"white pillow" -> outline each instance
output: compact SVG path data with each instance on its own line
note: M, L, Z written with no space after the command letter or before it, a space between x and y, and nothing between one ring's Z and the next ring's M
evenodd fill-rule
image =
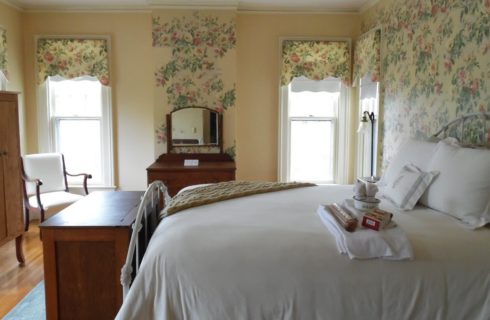
M472 228L478 228L490 222L490 150L474 149L460 147L441 141L428 167L428 170L440 171L440 175L434 181L421 198L421 203L429 207L446 213L460 220L466 225Z
M401 144L382 176L381 180L377 183L381 187L392 184L402 168L407 164L410 163L421 169L423 171L427 171L427 166L435 151L438 143L424 141L420 141L412 139L408 139Z
M403 210L412 210L422 195L438 173L439 172L424 172L411 163L403 167L393 182L386 187L384 191L384 197L391 201L398 207Z

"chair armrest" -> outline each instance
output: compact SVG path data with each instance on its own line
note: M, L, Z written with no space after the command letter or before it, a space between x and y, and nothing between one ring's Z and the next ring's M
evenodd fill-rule
M75 174L71 174L65 171L66 175L73 177L82 176L84 177L83 181L83 185L84 189L86 195L88 195L87 179L91 179L93 175L85 173Z
M22 178L25 182L36 183L36 186L41 186L43 184L41 180L36 178L29 178L27 175L23 174L21 176Z
M40 186L44 184L43 183L40 179L34 178L30 178L23 172L22 171L21 176L21 177L24 182L24 201L25 206L31 207L30 206L26 188L25 183L35 183L36 187L36 197L38 204L38 208L42 209L43 208L41 203L40 196Z

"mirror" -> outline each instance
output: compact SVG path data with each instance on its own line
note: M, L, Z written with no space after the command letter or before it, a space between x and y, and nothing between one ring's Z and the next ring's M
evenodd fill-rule
M167 130L169 151L172 147L191 146L195 147L208 146L221 147L222 115L215 111L204 107L186 107L171 112L167 117Z

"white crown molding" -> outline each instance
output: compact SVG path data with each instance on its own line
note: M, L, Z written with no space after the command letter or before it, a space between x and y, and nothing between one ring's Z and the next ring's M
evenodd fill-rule
M204 1L164 1L167 3L162 3L162 1L147 1L147 4L141 5L92 5L88 6L80 5L55 6L51 5L45 6L22 6L18 0L0 0L0 2L23 12L54 12L77 13L122 13L126 12L147 13L153 10L227 10L236 11L242 14L313 14L317 15L326 14L334 15L357 14L361 14L379 2L379 0L369 0L358 10L346 10L324 9L320 7L314 8L298 8L283 6L248 6L240 5L238 0L234 0L234 4L230 5L230 1L225 0L213 1L212 3Z
M205 5L152 5L149 7L153 10L227 10L236 11L239 9L235 6L225 6Z
M357 11L343 11L321 10L310 11L308 10L256 10L240 9L240 8L236 11L240 14L249 14L254 15L258 14L267 15L273 14L282 15L358 15L361 14Z
M115 13L123 14L126 13L136 13L147 14L153 11L147 7L103 7L91 6L82 8L78 7L65 7L67 8L52 7L34 8L20 9L24 12L29 13L88 13L92 14Z

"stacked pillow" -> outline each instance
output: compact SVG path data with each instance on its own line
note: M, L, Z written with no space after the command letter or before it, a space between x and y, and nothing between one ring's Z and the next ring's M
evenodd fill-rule
M454 143L454 140L446 140L436 143L409 140L403 143L387 169L380 182L384 196L400 208L406 210L411 210L420 198L420 202L426 206L450 215L456 218L471 228L478 228L490 222L490 150L463 148Z
M378 184L382 187L384 187L393 182L403 167L408 164L412 164L424 171L426 170L428 164L435 152L437 145L437 143L409 139L402 143L389 165Z
M429 185L437 174L437 172L427 172L427 166L436 151L437 143L409 139L402 143L399 148L382 177L379 183L381 194L401 209L406 210L411 210L416 204Z
M490 222L490 150L465 148L442 141L438 145L437 149L428 166L428 170L435 170L439 171L439 175L421 198L421 203L429 207L439 211L444 212L460 220L466 225L472 228L478 228Z
M384 196L401 209L406 210L412 210L431 183L434 178L439 174L435 171L431 172L426 172L412 164L408 164L403 166L394 181L387 186L384 190Z

